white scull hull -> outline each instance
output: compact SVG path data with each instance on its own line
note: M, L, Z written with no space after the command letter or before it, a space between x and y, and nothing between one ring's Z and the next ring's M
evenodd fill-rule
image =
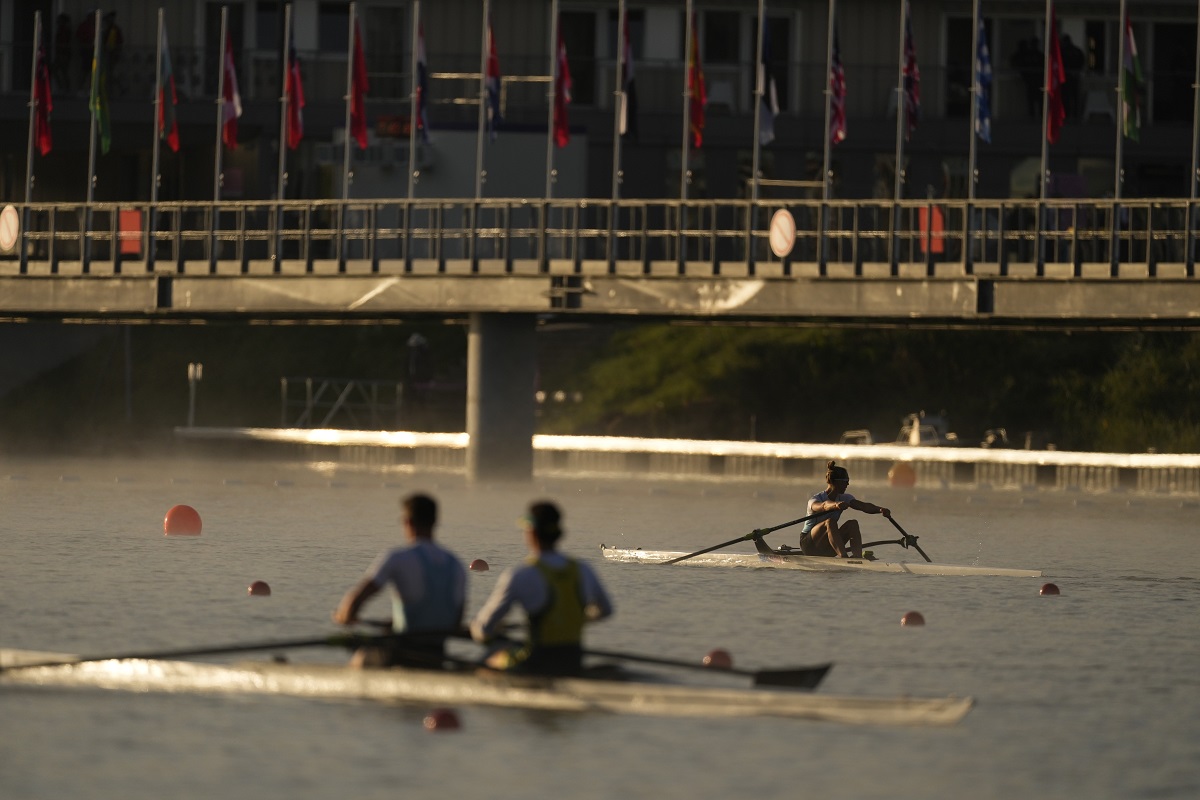
M778 568L822 572L838 572L857 571L949 576L981 576L1042 577L1042 570L931 563L920 561L891 561L833 558L803 555L799 553L775 553L771 554L719 551L689 557L678 564L698 566L732 566ZM603 557L615 561L638 563L662 563L688 554L683 552L617 548L601 544Z
M658 716L697 717L773 716L870 725L953 725L963 718L972 705L971 698L898 698L824 695L781 690L739 689L607 680L517 677L492 674L448 673L417 670L356 670L341 666L268 663L219 664L148 659L102 661L0 671L0 686L86 687L139 692L245 693L339 699L359 699L439 705L478 705L551 711L619 713ZM59 659L70 660L71 656L0 649L0 667Z

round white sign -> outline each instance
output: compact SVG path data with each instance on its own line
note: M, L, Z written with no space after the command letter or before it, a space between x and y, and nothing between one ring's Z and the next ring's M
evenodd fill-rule
M5 252L10 252L14 247L18 239L20 228L20 220L16 208L8 203L0 214L0 248Z
M783 258L790 254L794 246L796 230L794 218L787 209L779 209L773 215L770 223L769 234L769 241L772 252L778 257Z

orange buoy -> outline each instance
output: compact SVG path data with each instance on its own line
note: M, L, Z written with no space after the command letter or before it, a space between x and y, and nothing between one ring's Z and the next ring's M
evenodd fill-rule
M487 562L482 559L474 559L469 566L470 571L488 571L490 568Z
M434 731L441 730L456 730L460 728L460 722L458 716L453 710L444 708L438 708L430 711L426 714L423 721L423 725L426 730Z
M915 485L917 476L915 470L910 464L903 462L897 462L888 470L888 482L890 486L901 488L911 488Z
M728 651L719 648L711 651L705 655L702 662L704 666L716 669L731 669L733 665L732 656Z
M247 591L250 596L267 596L271 595L271 587L265 582L260 580L256 580L249 586Z
M1040 589L1040 595L1059 595L1060 593L1059 587L1053 583L1045 583Z
M916 611L911 611L904 614L901 620L901 626L921 626L925 624L925 620L922 614Z
M164 534L168 536L177 535L186 535L197 536L201 534L202 524L201 518L194 508L187 505L174 505L165 515L163 524Z

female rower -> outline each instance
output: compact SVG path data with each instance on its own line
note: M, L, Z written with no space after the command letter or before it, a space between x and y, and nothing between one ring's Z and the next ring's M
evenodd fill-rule
M826 489L814 495L808 502L807 510L809 515L828 513L805 522L800 534L800 546L805 555L851 558L863 558L862 539L858 521L853 519L840 523L841 515L847 509L890 517L890 509L857 499L846 491L850 481L847 470L832 460L827 462Z

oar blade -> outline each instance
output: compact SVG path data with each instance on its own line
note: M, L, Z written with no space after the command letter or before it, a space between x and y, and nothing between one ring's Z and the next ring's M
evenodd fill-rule
M760 670L755 672L753 678L753 685L760 686L784 687L795 689L815 689L825 677L833 664L824 664L808 667L802 667L786 669Z

